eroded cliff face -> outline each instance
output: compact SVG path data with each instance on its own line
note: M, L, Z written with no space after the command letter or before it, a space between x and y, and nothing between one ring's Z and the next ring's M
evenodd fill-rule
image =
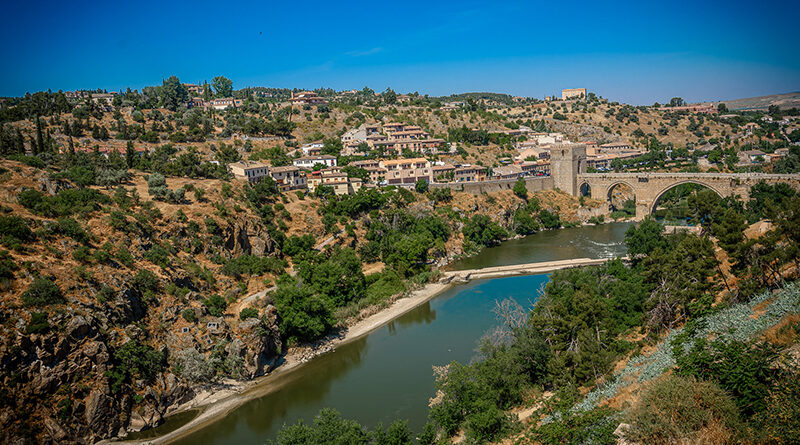
M156 203L157 212L140 203L121 207L112 202L81 215L70 216L86 234L80 241L64 232L64 221L36 213L16 202L21 190L33 189L49 197L74 186L15 164L5 166L12 172L0 186L0 216L12 215L30 228L31 235L22 245L12 246L5 237L0 245L0 382L0 443L91 443L160 425L164 417L205 390L211 390L225 382L249 380L272 370L282 349L277 310L267 301L240 302L252 290L238 277L224 274L219 262L245 255L260 257L279 255L278 244L260 219L247 210L223 217L215 215L210 203L176 206ZM59 293L53 301L34 303L22 296L41 278L57 286ZM216 293L229 305L218 312L209 309L206 300ZM150 254L157 245L170 253L169 260L161 264ZM251 317L240 320L239 310L251 308ZM88 248L89 258L75 253Z
M3 373L2 392L4 408L0 409L0 427L6 443L33 438L40 443L90 442L156 426L162 422L164 416L192 399L200 389L212 387L219 378L247 380L266 373L272 368L281 349L277 312L271 305L264 309L264 316L240 321L231 316L212 317L200 308L190 309L197 313L198 322L191 325L179 315L190 306L173 301L157 306L144 303L136 292L123 291L105 305L68 304L49 315L46 322L52 327L43 333L25 333L27 323L20 317L14 326L4 326L0 352ZM115 386L115 374L125 363L114 354L131 340L148 345L163 359L164 369L148 380L133 375L128 383ZM204 360L212 361L215 354L234 364L198 382L175 370L177 357L188 348L195 349ZM164 327L162 331L146 329L154 323Z

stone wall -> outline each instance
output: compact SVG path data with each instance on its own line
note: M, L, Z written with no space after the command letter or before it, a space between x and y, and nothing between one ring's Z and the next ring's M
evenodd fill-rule
M489 193L512 189L517 180L517 178L511 179L489 180L477 182L447 183L434 183L430 184L430 188L449 188L455 191L462 191L476 195L484 193ZM553 182L553 178L549 176L544 176L540 177L524 177L527 190L532 193L537 191L550 190L554 188Z

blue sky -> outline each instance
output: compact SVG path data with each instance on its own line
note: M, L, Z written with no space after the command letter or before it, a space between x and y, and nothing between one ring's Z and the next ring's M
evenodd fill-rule
M175 73L183 82L198 82L222 74L234 80L234 87L257 86L352 89L367 86L379 91L391 86L395 91L440 95L471 91L489 91L536 97L557 93L563 88L584 87L607 98L637 104L649 104L678 95L690 101L719 100L800 90L800 34L795 30L800 11L799 1L651 2L485 2L461 1L349 2L195 1L182 3L144 0L132 3L29 0L4 4L5 19L0 31L0 96L50 89L104 88L109 90L152 85Z

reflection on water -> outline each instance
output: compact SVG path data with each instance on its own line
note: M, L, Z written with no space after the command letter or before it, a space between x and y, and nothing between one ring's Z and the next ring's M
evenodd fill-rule
M367 336L339 348L276 380L274 388L266 384L253 390L264 394L233 410L225 417L179 442L185 444L261 444L274 437L283 424L295 424L299 418L310 423L321 408L330 407L370 428L380 423L387 425L397 419L407 419L412 431L420 431L426 420L429 400L435 393L432 366L446 364L454 360L465 363L475 356L476 343L482 335L498 323L492 311L496 302L512 296L524 306L532 305L550 275L530 275L475 281L454 287ZM462 262L459 267L466 268L526 262L568 259L576 257L599 257L623 254L625 249L621 242L628 224L610 224L601 226L540 233L524 239L511 241Z
M156 428L128 434L126 438L128 440L140 440L158 437L176 430L193 419L199 414L199 410L190 410L166 417L164 423Z

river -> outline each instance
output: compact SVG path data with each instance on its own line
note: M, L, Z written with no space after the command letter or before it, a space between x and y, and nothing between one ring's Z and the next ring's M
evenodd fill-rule
M320 409L330 407L370 428L380 423L387 425L396 419L407 419L412 431L419 432L426 421L429 399L435 394L432 366L446 364L454 360L465 363L475 358L477 341L498 322L492 311L496 301L512 297L525 306L532 306L549 277L547 274L480 280L456 286L368 335L313 360L285 376L273 392L247 402L213 423L180 440L179 444L262 444L274 437L282 425L294 423L300 418L309 423ZM537 233L522 239L508 241L451 265L454 270L585 257L598 258L624 255L622 240L629 223L613 223Z

